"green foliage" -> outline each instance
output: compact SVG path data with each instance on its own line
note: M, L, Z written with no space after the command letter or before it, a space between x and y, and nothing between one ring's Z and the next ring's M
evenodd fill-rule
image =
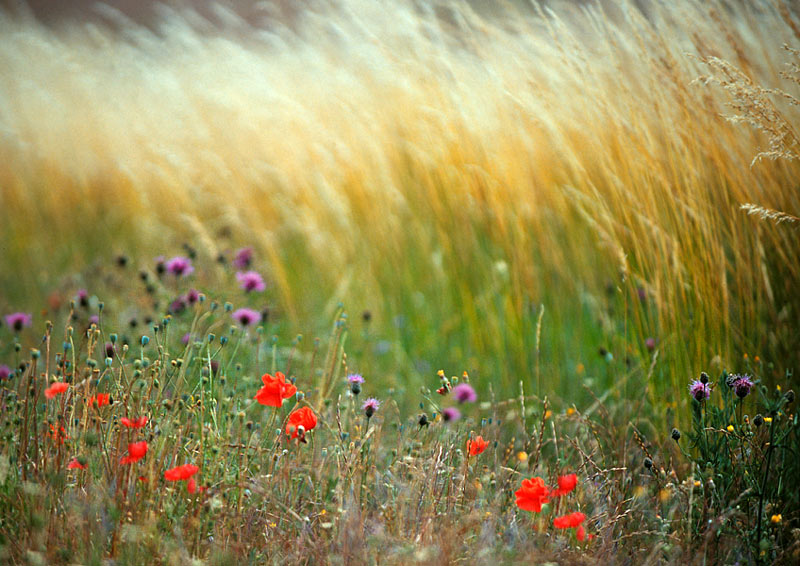
M693 536L701 537L710 531L718 537L723 530L747 542L747 558L753 562L786 559L781 553L785 541L781 523L800 516L797 485L800 479L800 423L794 410L795 394L793 389L783 393L780 388L769 388L754 380L754 385L737 395L735 381L739 376L723 372L715 383L708 382L713 392L708 400L692 399L692 428L688 436L688 450L682 450L682 454L692 465L691 479L701 484L696 507L689 510ZM707 517L719 517L723 520L708 522Z

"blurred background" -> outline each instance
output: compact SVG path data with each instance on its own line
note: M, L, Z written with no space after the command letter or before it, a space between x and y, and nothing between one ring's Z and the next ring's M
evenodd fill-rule
M780 378L800 361L797 221L800 210L796 153L798 108L792 99L762 89L799 93L793 49L800 47L800 17L794 4L778 2L635 2L631 1L516 3L394 1L112 2L6 2L0 21L0 311L30 310L39 328L81 286L107 301L110 320L120 323L165 309L141 295L119 292L159 255L196 254L196 285L213 296L227 293L222 261L249 245L270 285L262 301L271 308L270 331L312 336L327 332L341 302L351 317L353 365L403 392L435 379L436 370L469 371L474 380L503 397L525 391L575 401L590 399L590 390L672 404L685 402L685 385L701 371L753 371L766 380Z

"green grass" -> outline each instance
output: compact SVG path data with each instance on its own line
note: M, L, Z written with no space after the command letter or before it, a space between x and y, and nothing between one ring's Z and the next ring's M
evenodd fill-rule
M421 389L403 381L413 370L388 377L376 369L402 349L396 341L376 350L369 322L337 309L331 329L321 340L286 336L280 324L262 323L245 328L233 323L231 299L254 306L264 298L236 290L234 269L196 260L197 272L185 279L151 273L141 282L129 267L110 266L86 273L109 286L104 292L61 309L45 329L2 330L0 358L16 371L1 384L3 450L0 454L0 553L9 563L99 563L110 558L121 564L298 563L417 563L548 560L590 563L599 560L675 563L704 559L791 562L795 549L791 533L798 516L797 422L793 394L757 387L741 402L720 376L708 403L692 403L693 425L675 442L657 410L666 403L635 393L637 373L610 361L593 381L581 375L588 403L577 393L538 395L520 383L518 395L509 395L502 383L483 376L449 377L450 386L468 378L478 392L478 402L458 404L453 396L436 394L445 377L461 371L417 370ZM114 324L114 315L135 303L169 304L178 291L191 286L209 290L195 305L135 327ZM541 476L550 487L568 472L578 474L578 487L567 496L553 497L540 513L519 510L513 501L523 479ZM298 387L279 409L254 402L262 372L284 371ZM308 406L319 418L303 444L285 434L290 411ZM198 491L190 493L185 482L165 481L165 470L188 462L199 466ZM577 511L584 513L587 541L552 526L554 517ZM129 443L147 441L147 454L134 464L122 464ZM490 443L483 453L467 457L466 441L480 435ZM357 370L367 379L356 398L345 377ZM360 406L363 399L379 397L381 408L368 420ZM142 430L124 428L121 418L149 418ZM457 406L464 417L454 422L442 421L443 409ZM55 381L69 384L66 391L49 399L44 393ZM99 393L110 394L111 405L97 407L89 401ZM764 375L759 362L750 369L756 379ZM87 469L68 469L73 458ZM643 560L642 546L652 549Z

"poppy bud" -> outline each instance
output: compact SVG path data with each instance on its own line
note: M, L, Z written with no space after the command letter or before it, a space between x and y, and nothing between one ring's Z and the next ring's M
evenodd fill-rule
M673 428L671 434L671 438L676 441L676 442L680 440L681 436L680 432L677 428Z

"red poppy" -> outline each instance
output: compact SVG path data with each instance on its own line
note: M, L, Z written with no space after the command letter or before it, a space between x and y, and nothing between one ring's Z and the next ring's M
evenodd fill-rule
M192 494L196 493L197 489L196 481L193 476L187 483L187 491L191 494Z
M111 401L110 395L106 393L99 393L91 397L88 402L90 406L94 406L99 407L110 405Z
M313 411L308 407L303 407L294 411L289 415L286 427L286 434L293 439L300 435L303 439L306 432L314 428L317 423L317 418Z
M123 426L136 429L141 428L145 426L148 420L147 416L143 416L136 419L130 419L126 417L121 417L120 422Z
M549 497L550 493L543 479L539 477L523 480L521 488L515 492L517 498L516 502L517 506L524 510L536 512L541 512L542 505L549 502Z
M578 541L584 541L586 538L586 534L585 529L582 524L577 529L576 533L576 537Z
M577 483L577 475L573 473L574 474L569 474L558 477L558 488L553 491L552 495L557 497L565 495L570 492L576 487Z
M482 438L482 436L478 436L473 440L467 440L467 449L470 456L476 456L480 454L485 450L489 443Z
M49 426L50 430L49 436L56 442L63 445L64 440L70 438L66 434L64 427L62 426L57 429L54 425L50 424Z
M62 382L55 382L45 389L45 397L48 399L52 399L58 395L63 393L69 388L69 384Z
M67 469L80 469L82 470L87 469L88 465L84 462L81 462L81 459L75 457L67 464Z
M186 480L190 478L199 471L199 467L192 464L185 464L165 471L164 478L169 481L175 481Z
M569 514L554 518L553 525L557 528L562 529L579 527L586 518L585 514L579 512L575 512Z
M286 381L285 375L277 371L275 376L266 373L262 377L263 387L259 390L254 398L262 405L276 407L280 407L285 399L290 397L296 393L297 389L292 383Z
M128 455L124 457L120 460L120 464L126 465L127 464L131 464L139 461L146 455L148 448L147 441L141 441L139 442L128 444Z

